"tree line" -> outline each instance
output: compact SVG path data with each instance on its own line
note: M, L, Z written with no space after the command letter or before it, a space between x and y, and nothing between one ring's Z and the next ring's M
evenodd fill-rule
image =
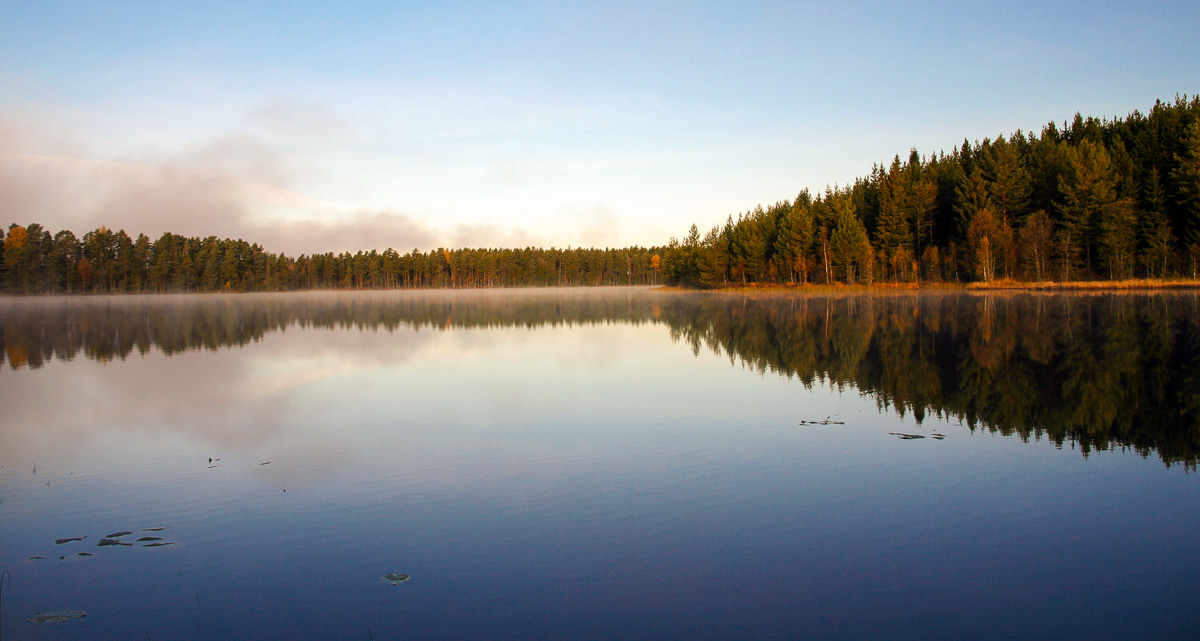
M186 237L167 232L153 242L143 233L134 238L122 230L96 229L79 238L68 229L52 233L38 223L23 226L15 224L0 232L3 254L0 264L0 281L9 293L138 293L248 291L291 291L321 289L449 288L657 284L661 248L612 248L438 249L425 252L415 249L404 255L392 249L294 256L273 253L244 240Z
M1016 132L923 157L916 149L844 187L832 186L816 196L805 190L795 198L734 215L702 235L697 226L664 247L607 249L445 249L400 253L392 249L291 256L273 253L244 240L186 237L166 232L157 241L101 227L78 238L67 229L53 233L37 223L0 230L0 284L10 293L282 291L313 289L498 287L651 284L660 282L700 288L755 283L961 282L1018 279L1031 281L1195 277L1200 273L1200 98L1183 96L1116 120L1076 117L1060 126L1050 122L1039 134Z
M1072 123L1046 125L1039 135L1020 132L963 144L950 152L924 156L912 149L905 160L898 156L847 187L831 187L816 196L805 190L794 199L740 213L704 233L694 224L683 240L672 239L663 258L663 277L669 283L711 288L750 283L969 281L1016 279L1031 281L1196 277L1200 264L1200 97L1182 97L1170 103L1158 101L1146 116L1136 111L1124 119L1104 120L1076 115Z

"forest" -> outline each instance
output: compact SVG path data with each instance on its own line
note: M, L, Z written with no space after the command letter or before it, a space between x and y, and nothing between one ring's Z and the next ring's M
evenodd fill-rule
M924 157L916 149L844 187L830 187L817 196L803 190L795 199L737 214L703 234L695 224L683 240L672 239L662 259L664 281L705 288L752 283L963 282L1009 279L1028 281L1195 277L1200 263L1200 97L1180 97L1169 104L1159 100L1146 116L1136 111L1124 119L1102 120L1077 114L1070 123L1046 125L1039 135L1019 131Z
M795 198L733 215L703 234L694 224L682 241L673 238L666 247L592 248L446 249L400 253L393 249L287 256L244 240L186 237L166 232L156 240L102 227L78 237L69 230L52 231L37 223L0 228L0 282L8 294L63 293L282 291L319 289L453 288L654 284L709 288L755 284L817 283L1051 281L1196 278L1200 269L1200 96L1183 96L1171 102L1158 101L1149 111L1111 120L1076 115L1073 121L1046 125L1039 134L1014 132L926 156L913 149L846 186L832 186L815 196L805 189Z
M4 241L3 278L6 292L21 294L50 293L124 293L298 291L320 289L467 288L604 285L646 285L659 283L659 258L655 250L638 247L620 249L544 248L506 249L437 249L425 252L415 249L405 255L391 249L295 256L277 255L244 240L187 237L165 232L156 242L141 234L132 239L124 230L114 232L103 226L78 238L69 230L52 234L38 224L10 226Z

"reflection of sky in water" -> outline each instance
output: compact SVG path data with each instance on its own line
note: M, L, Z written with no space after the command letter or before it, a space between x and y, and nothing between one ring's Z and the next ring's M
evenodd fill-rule
M670 343L663 325L610 325L545 328L368 331L288 328L242 348L150 355L101 364L82 358L33 370L0 370L0 501L0 562L14 577L4 596L4 632L16 638L367 638L470 638L895 638L1171 636L1198 622L1189 596L1200 584L1200 559L1192 536L1200 522L1194 476L1124 452L1097 452L1090 457L929 420L922 426L877 409L873 400L731 365L728 358ZM174 547L98 549L94 543L107 532L163 525ZM24 623L35 610L84 609L89 617L52 627ZM947 440L900 441L886 432L947 433ZM412 575L401 587L378 581L386 571ZM844 426L797 426L833 414ZM87 533L87 542L54 546L53 539ZM80 550L96 556L59 561L56 556Z

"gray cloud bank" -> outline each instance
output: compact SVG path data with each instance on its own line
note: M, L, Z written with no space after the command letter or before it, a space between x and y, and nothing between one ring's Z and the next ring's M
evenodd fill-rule
M166 153L149 151L139 157L116 160L96 158L89 153L86 140L49 118L0 113L0 224L38 222L52 231L68 228L80 235L100 226L146 234L154 240L165 231L190 236L232 237L259 243L269 251L296 254L393 248L401 252L439 247L508 247L544 244L534 235L522 230L464 223L436 225L409 213L322 201L304 194L302 184L320 179L319 172L281 150L280 136L335 135L340 124L316 107L293 108L271 103L251 114L253 120L271 119L274 128L255 126L254 131L223 135Z

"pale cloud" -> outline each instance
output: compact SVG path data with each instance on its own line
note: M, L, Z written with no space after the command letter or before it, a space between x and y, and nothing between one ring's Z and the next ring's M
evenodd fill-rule
M299 97L275 97L263 101L249 111L244 118L246 125L285 140L304 142L335 139L348 135L351 131L349 124L342 118L326 103L309 98Z
M167 231L184 235L231 237L257 242L269 250L296 254L393 248L404 251L442 246L512 246L532 243L533 237L522 231L491 225L466 224L434 225L410 213L318 199L292 187L320 173L249 132L224 135L168 153L149 151L130 161L91 157L85 146L64 135L44 135L51 128L37 126L38 120L0 114L0 209L12 223L39 222L51 230L70 229L79 235L102 225L156 237ZM290 113L278 103L256 113L255 117L275 117L294 133L307 127L332 135L338 128L315 108Z

